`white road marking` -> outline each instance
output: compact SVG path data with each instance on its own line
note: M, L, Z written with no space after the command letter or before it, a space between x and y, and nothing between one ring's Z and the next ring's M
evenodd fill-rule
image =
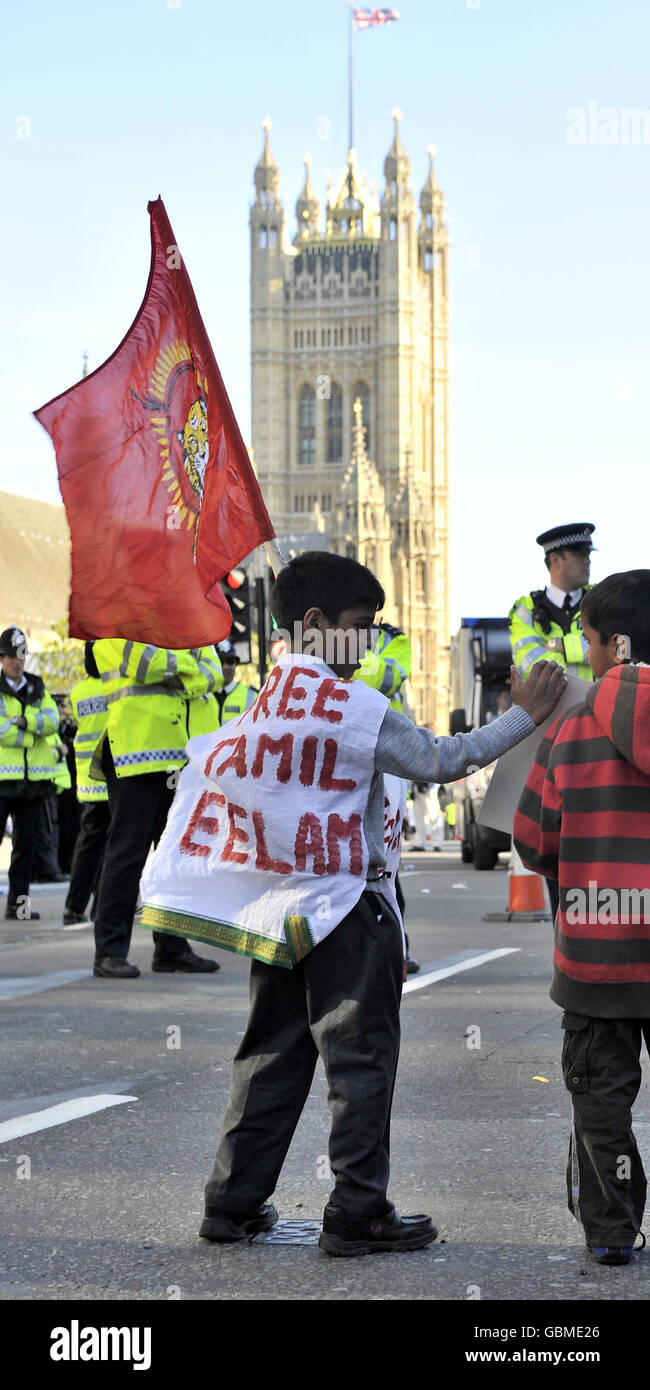
M522 948L501 948L474 954L470 951L463 952L454 957L447 958L439 963L431 962L432 967L439 965L437 969L426 966L423 972L408 979L403 988L403 994L423 988L438 981L486 963L490 961L511 954L516 953Z
M38 1131L62 1124L97 1112L103 1109L137 1100L136 1096L128 1096L108 1094L96 1094L66 1101L42 1110L22 1115L13 1119L0 1123L0 1143L10 1141Z
M6 977L0 978L0 1000L7 1000L71 983L86 978L91 978L93 973L91 969L72 970L53 972L47 974L30 976Z

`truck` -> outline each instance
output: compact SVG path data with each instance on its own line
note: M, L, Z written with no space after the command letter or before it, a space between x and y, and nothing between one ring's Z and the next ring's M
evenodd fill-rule
M468 732L496 718L510 706L511 698L509 685L512 660L508 618L488 617L484 618L463 618L451 645L451 700L450 733ZM500 852L510 852L512 838L504 833L478 824L477 819L495 764L471 773L463 780L455 783L453 789L456 808L456 837L461 839L462 862L473 863L476 870L489 870L495 867Z

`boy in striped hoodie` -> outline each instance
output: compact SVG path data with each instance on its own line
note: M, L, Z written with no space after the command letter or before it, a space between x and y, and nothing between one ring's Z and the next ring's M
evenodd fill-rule
M628 1264L644 1216L646 1179L631 1126L631 1109L641 1082L640 1052L642 1035L650 1051L650 570L635 570L610 576L584 595L581 626L589 643L588 658L596 679L584 702L561 715L543 739L525 787L514 822L514 843L526 866L559 882L559 909L556 918L552 999L563 1008L563 1075L573 1103L574 1125L570 1141L567 1180L569 1208L583 1225L588 1249L601 1264Z

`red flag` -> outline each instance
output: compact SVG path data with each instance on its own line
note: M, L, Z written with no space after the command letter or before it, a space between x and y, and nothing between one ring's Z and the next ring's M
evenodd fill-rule
M274 533L161 198L150 204L152 258L146 294L134 323L114 354L96 371L34 413L54 442L61 490L71 532L72 562L69 633L78 638L121 637L175 649L219 642L230 632L231 613L218 581Z

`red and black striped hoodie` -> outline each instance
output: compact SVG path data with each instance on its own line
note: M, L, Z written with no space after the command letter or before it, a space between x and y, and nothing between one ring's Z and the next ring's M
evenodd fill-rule
M589 690L584 704L571 708L554 723L541 743L516 812L512 836L519 854L528 868L559 881L559 908L555 927L554 972L550 997L564 1009L592 1017L650 1017L650 666L625 665L613 668Z

